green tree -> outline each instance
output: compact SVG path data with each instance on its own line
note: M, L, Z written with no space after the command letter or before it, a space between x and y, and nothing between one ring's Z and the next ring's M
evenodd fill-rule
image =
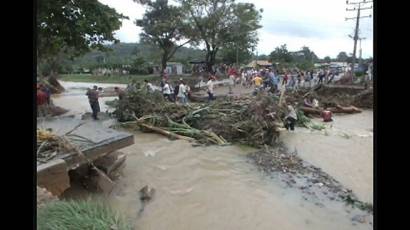
M325 56L327 57L324 57L323 61L326 63L330 63L331 62L331 58L329 56Z
M301 53L303 53L303 57L304 61L313 62L319 61L318 60L319 58L317 56L314 52L309 49L309 47L305 46L303 46L301 50Z
M127 18L113 9L101 3L97 0L39 0L37 3L37 20L36 24L37 30L37 51L38 63L46 62L58 55L62 52L68 54L73 57L78 56L87 52L94 48L104 50L103 44L107 42L117 42L118 40L114 38L114 31L119 29L122 23L121 20Z
M165 70L168 60L170 60L178 49L192 40L189 39L180 45L176 44L187 37L188 29L185 22L184 15L180 7L168 4L168 0L158 0L154 1L147 1L143 3L148 7L142 19L136 21L136 26L142 27L143 33L140 34L141 39L145 42L154 44L160 48L162 52L161 59L161 74Z
M221 49L220 53L222 62L231 64L236 63L238 57L238 63L245 63L249 62L252 58L252 54L249 50L241 48L240 46L239 48L234 44L227 44Z
M293 58L291 54L287 49L287 45L285 44L284 44L279 47L276 47L274 51L271 52L269 56L269 60L273 63L277 63L275 62L282 63L291 63L293 60Z
M211 72L216 60L216 56L219 50L224 48L237 47L241 46L244 49L248 49L256 44L257 40L256 31L259 28L260 14L255 8L253 4L243 3L235 4L233 0L179 0L182 4L183 7L189 14L188 20L192 30L196 30L197 34L192 34L192 39L195 39L199 43L204 43L206 50L206 55L205 59L208 71Z
M239 62L236 64L242 63L251 59L252 55L252 50L255 49L258 41L258 38L256 30L260 28L259 22L261 18L260 12L263 10L257 11L254 4L248 3L239 3L232 5L233 14L234 16L232 24L232 33L228 34L230 36L222 47L222 52L226 55L222 55L229 59L229 63Z
M340 52L337 56L336 60L340 62L345 62L347 61L349 57L346 52Z

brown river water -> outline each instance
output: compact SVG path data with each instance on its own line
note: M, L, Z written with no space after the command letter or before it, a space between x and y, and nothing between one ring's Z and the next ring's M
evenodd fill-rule
M329 229L372 229L371 219L365 223L351 222L352 216L364 213L359 210L346 206L343 202L330 201L320 206L309 200L304 199L299 190L286 187L276 178L258 171L257 167L245 156L254 149L235 145L221 147L217 146L193 147L190 143L181 140L171 141L159 135L135 132L135 144L121 150L127 154L126 166L112 194L106 198L112 206L122 213L134 224L135 228L143 230L152 229L270 229L289 230L310 229L314 230ZM281 134L284 142L292 150L296 148L300 157L316 166L321 168L354 192L361 199L371 201L372 197L372 124L372 111L367 111L361 114L342 116L337 116L332 128L328 128L326 133L316 131L312 133L305 129L297 129L293 134L285 131ZM83 84L94 85L86 83L73 83L61 82L68 92L54 98L54 104L72 110L70 113L76 115L90 111ZM141 205L138 192L146 184L156 189L153 200L146 205L142 214L138 216ZM103 88L106 84L97 84Z

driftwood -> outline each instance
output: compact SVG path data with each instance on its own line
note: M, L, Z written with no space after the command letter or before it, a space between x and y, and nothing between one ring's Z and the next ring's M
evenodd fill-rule
M178 139L190 141L195 141L195 139L193 138L188 137L176 134L165 130L160 128L156 127L143 123L138 123L138 125L149 130L157 133L168 137L174 139Z
M327 109L333 113L346 113L351 114L356 113L360 113L363 111L354 106L344 107L343 107L338 105L338 106L330 108ZM322 115L321 114L323 110L322 108L313 108L304 106L299 109L302 110L305 114L320 115Z

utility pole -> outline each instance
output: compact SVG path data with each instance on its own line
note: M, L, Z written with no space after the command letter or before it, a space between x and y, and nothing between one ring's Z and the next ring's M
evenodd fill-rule
M366 8L366 4L371 3L372 3L372 1L362 0L364 1L356 2L349 2L349 0L347 0L346 3L348 5L354 5L354 8L346 8L346 11L357 11L357 16L355 17L349 18L345 18L346 22L348 20L356 19L356 24L353 37L349 36L352 37L354 41L353 54L352 58L351 69L352 73L351 78L352 83L353 83L355 74L354 69L355 64L356 60L356 56L357 40L359 40L359 24L360 18L369 18L372 16L370 15L361 17L360 14L362 10L372 9L372 6Z
M362 52L361 41L367 39L364 37L360 38L359 39L359 64L362 64L363 59L362 58Z

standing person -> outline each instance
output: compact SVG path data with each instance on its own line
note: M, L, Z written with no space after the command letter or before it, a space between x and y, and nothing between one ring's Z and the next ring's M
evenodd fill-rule
M125 91L121 89L118 87L114 87L114 90L117 94L120 101L124 100L126 95Z
M147 91L151 93L152 92L154 92L154 88L152 84L153 83L148 82L148 80L146 79L143 81L145 82Z
M274 89L274 92L278 90L278 88L279 80L278 75L275 74L273 70L270 70L269 72L269 76L271 80L273 89Z
M179 86L178 82L175 82L174 92L173 97L174 102L177 103L177 97L179 90Z
M253 80L255 83L255 89L258 90L262 87L263 80L259 75L258 73Z
M291 80L290 85L292 90L296 88L297 86L297 75L293 72L291 75Z
M303 88L304 87L305 79L305 75L303 71L301 71L300 74L300 87Z
M51 103L51 93L50 89L46 86L42 84L41 83L40 88L46 95L47 97L47 104L50 105Z
M311 78L310 80L310 75L309 71L307 71L305 77L305 87L309 87L310 89L310 84Z
M86 94L88 97L91 109L92 109L92 116L94 120L99 120L98 116L98 112L100 112L100 108L98 99L99 97L98 88L97 86L93 86L93 89L89 89Z
M296 77L297 79L296 88L299 88L301 81L301 72L299 71L297 71L297 76Z
M233 94L232 87L234 87L235 81L235 76L233 75L229 75L229 94Z
M185 105L187 101L186 98L186 87L182 79L180 79L179 89L178 92L177 96L178 100L182 103L181 104Z
M37 116L40 117L45 116L46 114L47 98L47 94L42 90L40 85L37 85L37 98L36 96L37 102Z
M163 88L162 87L164 97L169 101L172 101L171 96L170 98L171 92L170 83L169 85L168 80L165 80Z
M244 86L246 85L246 75L245 70L242 70L241 73L241 86L245 87Z
M282 83L283 86L284 84L285 88L288 82L289 77L289 73L287 72L285 72L284 75Z
M213 79L214 81L214 76L211 76L208 81L207 84L208 101L209 102L213 100L214 100L214 93L213 89L214 85Z
M289 103L287 107L288 111L288 113L285 119L285 128L288 130L294 131L294 127L297 120L297 115L295 110L293 106Z
M318 74L319 79L318 84L322 84L323 82L323 80L325 76L325 74L323 70L320 70L320 72Z

